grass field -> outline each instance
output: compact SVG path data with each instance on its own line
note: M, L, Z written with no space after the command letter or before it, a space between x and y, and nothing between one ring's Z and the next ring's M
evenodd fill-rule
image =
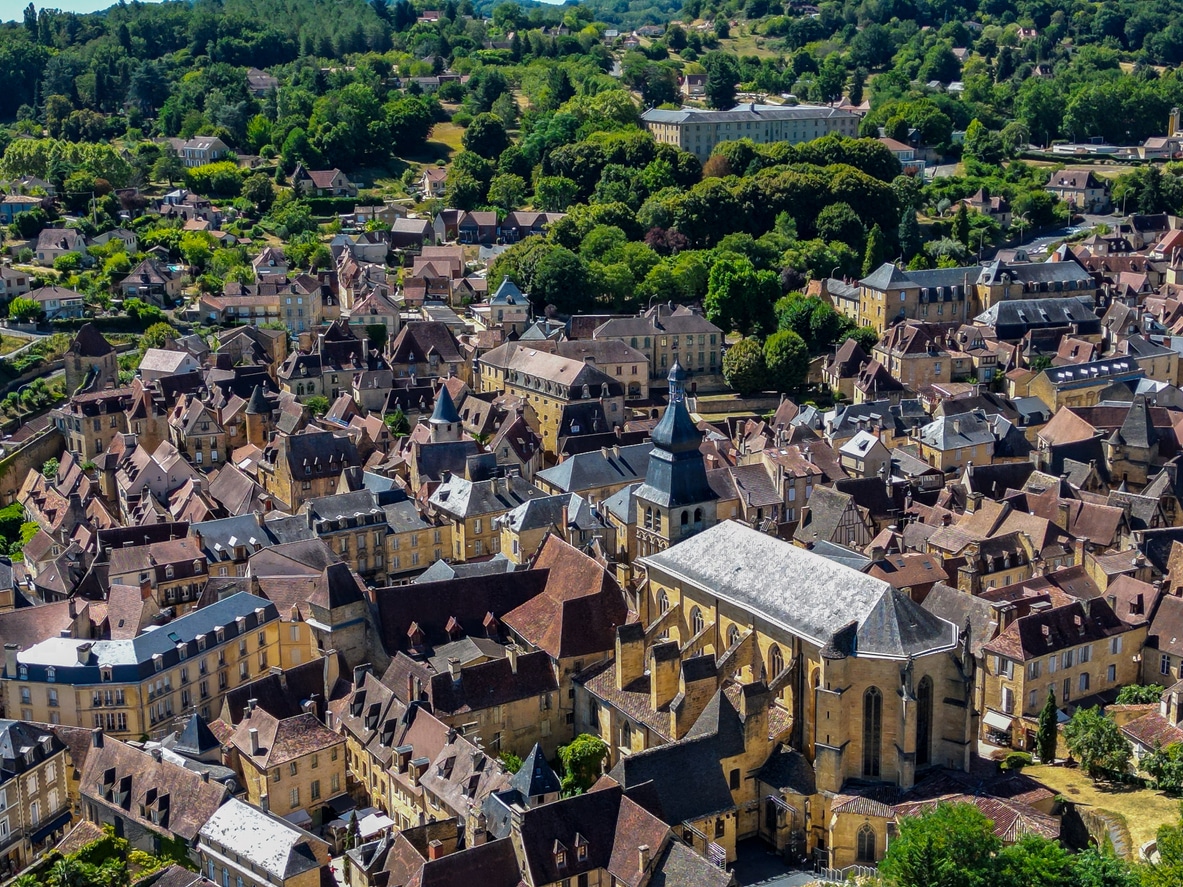
M4 334L0 334L0 356L9 354L18 348L28 343L30 339Z
M1095 785L1082 770L1038 765L1024 767L1022 773L1046 785L1050 789L1078 804L1091 806L1118 814L1124 818L1134 845L1130 850L1135 853L1146 842L1154 839L1160 825L1177 822L1180 816L1180 801L1157 791L1120 786Z

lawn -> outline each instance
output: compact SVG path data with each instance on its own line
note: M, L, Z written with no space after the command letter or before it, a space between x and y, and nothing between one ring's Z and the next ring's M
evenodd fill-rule
M1179 801L1156 791L1119 786L1095 785L1081 769L1038 765L1024 767L1022 773L1044 784L1051 790L1080 805L1087 805L1118 814L1124 818L1133 842L1132 853L1136 853L1143 844L1155 838L1160 825L1177 822L1180 816Z
M0 356L9 354L18 348L29 343L30 339L16 336L12 336L4 334L0 334Z

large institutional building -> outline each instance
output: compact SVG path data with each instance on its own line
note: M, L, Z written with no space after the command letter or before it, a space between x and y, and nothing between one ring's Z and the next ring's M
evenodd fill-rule
M825 106L811 105L760 105L749 103L727 111L716 111L685 108L676 111L651 109L642 114L642 120L656 141L673 145L706 161L717 143L747 138L757 143L787 142L793 144L815 140L830 133L857 138L860 118L853 113Z

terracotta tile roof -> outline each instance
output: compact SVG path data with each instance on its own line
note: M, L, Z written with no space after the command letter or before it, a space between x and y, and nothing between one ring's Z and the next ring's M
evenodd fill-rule
M238 749L240 756L260 769L268 769L341 744L344 740L337 734L327 728L312 713L304 713L290 718L278 719L258 707L239 723L229 741ZM259 754L252 754L250 729L258 730Z
M1173 743L1183 742L1183 729L1171 723L1159 713L1157 709L1125 724L1121 729L1126 736L1146 748L1150 749L1167 746Z
M594 654L613 650L615 646L615 629L627 620L627 610L620 587L613 576L596 561L574 548L557 535L548 535L532 566L534 570L548 570L544 591L505 615L502 621L526 642L546 652L554 659Z
M671 741L669 708L668 704L654 711L650 701L650 680L647 674L626 685L624 689L616 689L615 658L588 668L576 678L594 696L605 701L635 722L643 725L667 741Z

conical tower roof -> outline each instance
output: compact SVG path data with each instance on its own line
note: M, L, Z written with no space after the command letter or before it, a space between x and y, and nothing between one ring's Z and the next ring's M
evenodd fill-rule
M461 420L451 395L446 384L442 384L440 389L430 421L431 424L459 424Z
M245 411L248 414L253 414L258 415L270 413L271 409L260 385L256 385L253 391Z
M510 783L526 800L533 797L560 793L561 787L559 779L547 761L540 745L537 742Z

